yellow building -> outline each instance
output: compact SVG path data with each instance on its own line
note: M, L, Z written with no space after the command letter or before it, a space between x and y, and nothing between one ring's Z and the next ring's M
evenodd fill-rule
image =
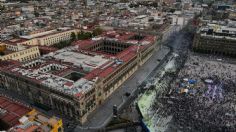
M63 41L67 41L71 39L71 33L75 33L76 34L80 31L76 29L60 28L59 29L53 30L42 32L37 33L28 35L26 36L21 36L21 38L28 40L20 43L22 44L31 45L37 45L48 46L59 43L59 42Z
M63 126L62 119L56 117L52 117L50 118L37 111L34 109L27 114L19 119L19 125L18 125L14 127L9 130L11 132L31 132L35 131L40 132L63 132Z
M40 52L38 46L27 46L19 44L11 43L11 41L7 41L9 42L0 43L1 47L5 47L6 48L1 48L0 55L0 60L16 60L22 62L24 62L32 60L39 57L40 56Z

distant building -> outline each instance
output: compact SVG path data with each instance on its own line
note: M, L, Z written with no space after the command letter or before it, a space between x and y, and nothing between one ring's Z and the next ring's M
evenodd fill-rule
M21 11L24 12L33 12L34 10L34 6L23 6L25 7L21 7Z
M19 37L26 39L27 41L24 42L24 44L29 45L37 45L46 46L50 46L54 44L56 44L62 41L67 41L71 39L71 33L75 33L76 34L80 31L76 29L60 28L56 30L52 30L38 33L34 34L33 34L22 36Z
M33 110L27 113L26 115L22 116L19 120L19 124L16 125L10 129L9 128L9 132L63 132L63 126L62 119L56 117L52 117L50 118L37 111L33 109Z
M19 123L19 119L26 114L31 111L31 108L21 103L15 101L7 97L0 95L0 131L7 130L12 127L18 124Z
M5 41L1 43L0 42L0 46L5 47L4 49L1 49L0 54L1 52L0 59L1 60L16 60L22 62L24 62L32 60L38 58L40 56L40 52L38 46L30 46L18 44L16 43L22 41L21 39L13 39L11 40Z
M52 47L46 46L39 46L40 54L42 55L47 54L51 52L54 52L58 50L57 48L50 46Z
M195 35L194 41L193 44L193 50L196 51L215 54L221 55L236 56L236 28L229 27L225 26L221 26L216 24L208 24L208 26L204 26L199 29Z
M229 14L229 19L234 20L235 22L236 18L236 11L230 11Z
M31 132L35 131L40 132L63 132L63 126L62 119L55 117L50 117L50 118L39 112L27 105L10 98L2 95L0 95L0 131L17 132Z

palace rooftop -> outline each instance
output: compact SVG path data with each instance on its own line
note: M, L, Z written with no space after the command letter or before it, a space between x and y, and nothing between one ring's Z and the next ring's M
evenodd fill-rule
M137 56L137 52L140 52L154 44L157 38L156 36L147 35L143 36L128 32L119 32L111 31L103 34L98 38L94 38L89 40L78 41L74 43L74 45L45 55L38 59L21 65L17 65L13 67L9 67L4 71L6 71L13 75L26 77L25 78L37 84L41 84L52 89L72 96L79 97L84 94L93 89L97 79L102 79L113 74L117 69L121 68L123 64L128 62L133 59Z

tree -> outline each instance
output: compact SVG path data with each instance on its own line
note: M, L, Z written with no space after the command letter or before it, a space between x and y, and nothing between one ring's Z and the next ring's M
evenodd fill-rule
M91 38L92 38L93 35L91 34L93 33L87 32L80 31L82 32L78 33L77 37L79 41L80 40L85 40Z
M102 34L103 30L101 28L97 28L93 30L93 34L94 36L98 36L98 35Z
M71 45L71 41L62 41L58 43L53 45L53 47L60 49L62 49L63 48Z
M77 36L78 40L83 40L83 36L84 32L82 30L80 33L79 32Z
M83 31L79 32L81 33L77 33L77 39L80 40L81 40L81 34L83 34Z
M76 39L76 34L73 32L72 32L70 37L71 39L71 41L75 41Z

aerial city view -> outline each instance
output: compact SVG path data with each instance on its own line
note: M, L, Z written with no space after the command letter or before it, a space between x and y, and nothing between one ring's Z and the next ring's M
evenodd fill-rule
M0 0L0 132L236 132L236 0Z

